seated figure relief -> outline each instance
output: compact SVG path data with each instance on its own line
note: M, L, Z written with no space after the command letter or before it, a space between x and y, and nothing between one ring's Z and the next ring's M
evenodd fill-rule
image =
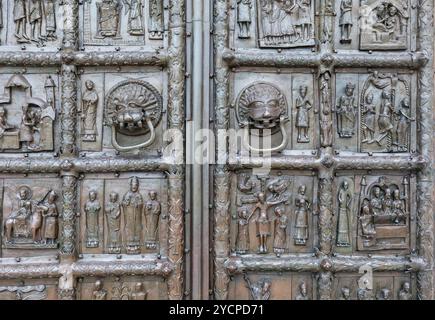
M29 186L20 186L17 191L17 201L16 205L5 219L4 224L5 246L7 248L56 248L58 235L58 221L59 213L57 205L57 193L51 189L43 195L41 199L33 199L33 193Z
M400 179L394 178L381 177L375 180L370 176L371 184L366 183L368 178L364 177L361 180L361 185L359 201L360 205L360 209L358 217L358 250L406 249L409 245L409 223L410 219L409 206L409 178L405 176Z
M363 50L390 50L407 49L408 45L408 24L409 20L408 5L408 1L377 1L373 0L361 6L361 41L360 48Z

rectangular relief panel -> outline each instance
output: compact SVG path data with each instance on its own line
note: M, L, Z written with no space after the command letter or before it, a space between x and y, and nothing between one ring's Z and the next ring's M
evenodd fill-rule
M62 26L64 17L64 9L60 0L36 0L32 1L20 0L4 0L0 5L0 36L1 42L0 51L4 49L9 50L20 50L22 49L34 51L57 51L62 44L63 32Z
M314 47L317 33L315 13L316 9L314 0L292 0L288 1L272 0L268 1L262 0L243 0L239 1L233 0L230 14L230 30L231 40L237 48L295 48Z
M336 129L335 142L337 149L344 151L376 153L411 153L416 150L416 123L417 119L416 112L416 75L410 71L388 70L381 70L364 73L348 73L340 72L336 74L335 93L335 125Z
M61 209L62 205L59 191L61 187L61 180L57 178L50 178L34 176L30 178L6 178L2 180L2 210L3 214L1 220L3 226L2 231L2 257L18 257L49 255L54 255L57 253L61 214Z
M249 254L261 254L269 254L273 253L279 256L286 253L295 253L312 252L316 237L316 230L315 217L317 213L317 202L316 198L317 190L317 179L308 173L304 174L300 172L273 171L268 175L252 175L246 171L233 176L232 182L233 190L237 190L232 197L231 247L233 251L240 255Z
M81 34L83 46L162 46L166 28L165 26L166 16L164 8L163 0L154 0L146 1L142 0L132 1L123 1L117 0L113 1L101 0L85 0L80 11L81 23Z
M116 277L92 278L94 277L79 278L78 289L78 299L83 300L166 300L168 297L166 293L166 285L162 278L156 277L122 276L124 277Z
M80 193L80 226L81 252L85 254L134 254L157 253L165 256L167 249L167 234L168 230L167 221L168 212L167 203L167 182L165 178L157 175L124 174L118 177L114 177L100 175L96 177L88 176L81 182Z
M37 279L33 280L20 281L12 280L0 280L0 300L58 300L58 296L57 279Z
M352 175L348 173L340 173L336 179L334 205L336 211L333 220L336 227L334 246L337 252L342 253L372 252L381 253L409 253L415 248L416 216L415 204L416 199L415 176L411 174L403 174L395 173L364 174Z
M104 152L116 151L134 153L142 152L151 155L155 155L162 149L164 128L167 128L166 113L167 98L166 87L166 74L156 68L137 68L125 67L121 69L111 68L88 68L84 69L78 86L80 90L79 119L79 128L80 150L91 152L106 151Z
M16 68L4 68L0 76L0 120L2 124L2 133L0 136L0 152L11 153L23 152L30 153L54 151L59 142L55 137L55 132L58 132L59 126L58 122L60 106L59 77L56 69L52 68L37 69L31 68L25 70Z
M333 286L334 295L332 299L339 300L416 300L416 278L414 274L393 273L389 272L385 273L369 273L361 274L337 274L334 281Z
M290 152L294 150L311 150L317 148L319 140L317 97L317 88L315 78L311 70L294 70L282 69L279 73L271 69L262 70L242 68L233 72L233 92L232 97L235 108L232 114L231 124L238 131L236 136L240 137L242 144L237 146L237 152L246 153L250 150L260 152L268 148L261 144L270 144L269 148ZM249 139L245 136L249 130ZM236 139L234 135L230 139Z
M314 292L315 292L316 285L314 277L308 273L291 273L281 276L274 273L262 273L260 274L238 275L231 282L229 288L229 299L246 300L313 300L315 296Z

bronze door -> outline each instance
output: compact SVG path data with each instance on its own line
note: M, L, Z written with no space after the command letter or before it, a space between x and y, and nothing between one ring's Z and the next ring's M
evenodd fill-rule
M291 1L269 0L215 0L213 9L214 77L214 127L216 132L230 130L230 134L222 139L216 153L228 147L228 162L217 162L214 171L213 241L214 257L213 292L216 299L292 300L327 299L433 299L433 222L431 161L432 157L432 2L360 0Z
M1 210L0 299L138 299L287 299L433 299L433 267L432 90L433 2L410 0L65 0L0 0L0 204Z
M109 1L105 0L24 1L0 0L1 12L0 80L1 90L0 109L1 235L0 299L115 299L182 299L184 294L184 153L182 142L174 153L166 154L165 149L175 140L183 141L184 132L185 50L185 0L166 1L158 0Z

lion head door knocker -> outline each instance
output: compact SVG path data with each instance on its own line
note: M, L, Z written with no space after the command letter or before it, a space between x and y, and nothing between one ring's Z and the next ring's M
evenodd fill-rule
M243 143L248 150L256 152L276 152L281 151L287 146L288 140L288 136L285 125L288 120L288 111L286 98L277 87L271 84L262 82L256 82L243 89L238 97L236 105L236 114L239 124L244 130L244 134ZM249 138L251 134L251 129L256 129L260 136L266 135L266 131L273 135L280 131L282 135L282 141L280 145L266 149L256 148L250 145Z
M106 124L111 126L112 134L112 144L117 151L130 151L136 149L148 147L154 143L156 136L155 129L161 119L163 106L162 98L157 89L147 82L140 80L126 80L113 87L107 95L105 112ZM132 145L121 145L118 140L120 135L131 137L143 136L145 141ZM145 140L148 133L150 138Z

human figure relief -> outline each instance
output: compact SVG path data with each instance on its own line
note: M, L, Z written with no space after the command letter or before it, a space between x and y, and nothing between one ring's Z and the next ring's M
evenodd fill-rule
M358 300L363 300L361 301L368 300L373 300L373 294L372 290L363 288L359 288L357 292L357 296Z
M89 142L95 142L97 133L96 122L97 117L98 101L99 99L97 91L96 91L94 82L88 79L85 83L85 91L82 97L82 102L83 104L81 117L82 121L82 129L83 127L82 136L82 141Z
M296 300L302 301L305 300L309 300L307 286L305 282L306 281L302 281L298 287L299 291L298 295L296 296Z
M392 209L392 213L394 217L394 223L397 224L402 224L406 223L406 213L405 200L406 198L401 196L400 191L399 189L395 189L393 194Z
M163 39L163 4L162 0L150 0L149 5L149 25L148 29L149 33L149 38L153 40L158 40Z
M45 26L46 32L46 38L49 40L55 40L57 39L56 32L56 17L55 4L55 0L47 0L45 3L45 10L46 28Z
M157 232L159 223L159 219L161 212L161 205L157 198L157 191L149 191L149 197L150 199L146 202L145 207L145 245L147 249L156 249L157 245Z
M298 8L298 22L297 22L300 27L301 36L303 41L309 41L312 37L312 31L311 10L311 0L296 0L296 5Z
M44 243L54 244L58 236L58 215L59 217L58 209L56 203L57 195L55 191L51 190L48 194L46 200L38 206L41 211L42 209L43 225L42 239Z
M265 301L270 299L271 293L271 281L268 279L261 279L255 283L252 283L249 278L245 273L244 275L244 279L247 283L247 286L250 291L252 299L254 300Z
M361 209L361 213L359 219L361 224L362 232L363 236L370 238L377 234L376 233L376 232L373 219L373 215L370 207L370 203L369 199L364 199L363 202Z
M29 43L30 39L28 35L27 34L27 4L25 0L14 0L13 17L14 17L15 29L15 37L17 38L17 42L20 43Z
M339 300L351 300L350 291L351 290L347 287L342 287L344 288L341 288L340 292L341 294Z
M382 202L382 206L383 214L386 215L391 216L393 213L393 206L392 193L391 189L387 188L385 191L385 193L384 198Z
M142 227L142 221L141 217L143 213L144 205L143 198L139 191L139 180L136 176L130 179L130 189L124 196L122 202L122 211L124 218L124 233L126 244L127 249L127 253L131 254L135 254L140 253L140 243Z
M274 252L278 255L280 255L284 253L287 246L287 233L288 219L283 209L284 208L277 206L274 211L276 216L275 222L274 235L274 242L273 246Z
M39 126L40 118L40 113L35 110L31 108L27 104L22 107L22 119L19 131L19 137L20 141L25 149L26 150L37 150L38 146L35 140L35 132L40 130Z
M42 33L43 6L42 1L40 0L30 0L29 5L29 18L28 16L29 23L31 27L31 40L38 43L38 45L42 45L45 38Z
M391 99L392 99L390 90L383 90L382 95L382 99L380 108L380 112L378 120L379 133L381 134L375 139L378 144L386 137L391 134L393 128L392 119L392 114L394 110Z
M107 290L103 288L103 283L101 280L97 280L94 285L94 290L92 294L92 300L106 300L107 298Z
M409 282L405 282L403 283L398 295L399 300L412 300L411 286Z
M118 193L112 191L109 196L109 202L105 206L105 211L107 224L108 234L108 242L107 244L109 253L121 253L121 205L119 201Z
M296 118L296 125L298 132L298 136L297 141L300 143L308 143L310 140L308 134L310 123L309 118L309 112L312 108L312 103L307 96L308 88L306 85L301 85L299 89L299 96L296 100L297 117Z
M355 131L356 113L356 107L357 109L356 100L354 93L355 85L351 83L347 83L345 90L345 95L340 97L337 107L336 111L337 115L338 129L339 136L342 138L350 138L354 135Z
M146 300L148 292L144 291L144 286L142 282L139 282L135 284L134 290L131 294L132 301L133 300Z
M350 241L349 218L352 211L352 197L353 199L352 193L349 189L349 183L346 181L344 181L339 191L338 196L339 213L338 216L337 239L336 242L337 246L342 247L346 247L350 246Z
M18 209L12 212L6 220L5 223L5 229L6 241L13 242L15 238L22 237L26 238L29 237L30 233L29 219L31 218L33 210L33 204L31 200L32 196L32 193L29 187L23 186L18 189L17 195L18 199Z
M135 36L139 36L144 35L143 16L143 4L142 0L123 0L126 7L126 12L128 15L128 21L127 30L129 34Z
M238 229L236 243L236 252L239 254L245 254L249 252L249 244L250 246L249 237L249 215L247 209L244 207L240 208L239 207L238 214L239 217L238 222Z
M268 215L268 209L274 205L267 203L264 193L260 192L257 196L257 202L254 206L250 217L258 210L259 212L256 220L257 230L257 236L259 239L259 253L268 253L267 242L267 238L271 235L270 228L270 221Z
M295 203L296 210L295 211L295 232L294 237L295 245L305 246L309 237L308 232L309 223L308 225L308 216L310 209L310 203L306 194L306 185L301 185L296 196Z
M382 288L376 298L378 300L390 300L391 298L391 290L388 288Z
M397 146L398 150L404 152L409 151L409 134L410 122L416 120L410 116L410 101L408 97L405 97L400 103L400 108L396 117L398 118L395 133L396 140L394 144Z
M352 11L353 7L353 0L342 0L340 6L340 17L339 24L341 31L341 37L340 42L343 43L351 43L351 40L352 41L350 37L352 29L353 23Z
M237 21L239 28L239 32L238 37L241 39L249 39L250 37L250 28L252 21L251 13L252 5L251 0L237 0Z
M85 203L84 210L86 214L86 248L99 248L99 214L101 207L99 200L97 198L97 191L89 191L89 200Z
M119 37L120 27L121 3L117 0L103 0L95 5L97 5L97 38L103 38L110 37L112 38Z
M373 102L374 98L373 93L369 92L365 97L365 102L363 106L362 113L363 118L364 116L363 131L363 138L362 143L366 142L368 143L374 141L376 126L376 106Z

